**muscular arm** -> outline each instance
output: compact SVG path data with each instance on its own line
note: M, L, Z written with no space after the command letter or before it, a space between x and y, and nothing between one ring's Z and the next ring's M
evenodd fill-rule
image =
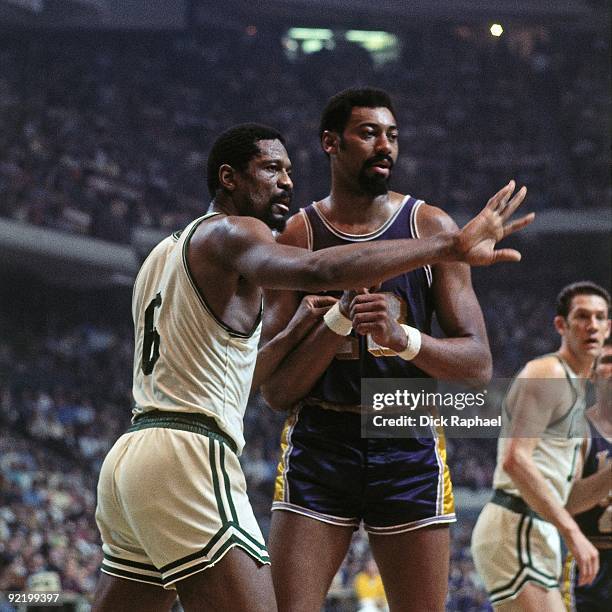
M589 543L568 511L555 496L533 460L533 453L543 433L558 407L555 398L551 398L551 387L543 383L544 379L564 378L564 374L560 365L551 358L529 362L519 376L520 384L512 398L508 402L513 425L503 459L503 468L512 479L526 503L545 519L555 525L575 557L580 568L581 584L590 583L598 570L598 558L596 549ZM521 437L528 433L529 437Z
M446 338L438 339L422 333L422 348L413 361L414 365L426 372L433 378L451 380L469 380L481 385L488 382L492 374L492 360L482 312L471 283L471 271L469 265L459 262L439 263L433 270L433 291L436 315ZM456 231L457 226L449 216L438 208L425 205L419 211L417 222L423 236L430 236L440 232Z
M268 342L264 343L258 352L257 362L251 387L251 393L255 390L275 372L281 362L290 351L296 347L300 342L321 319L326 311L337 301L333 297L327 296L305 296L296 312L286 326Z
M302 290L312 292L378 283L384 279L421 266L430 261L438 262L457 259L457 233L448 232L431 238L411 241L401 240L341 246L312 252L275 242L269 229L259 220L247 217L232 217L220 221L210 235L208 245L216 255L219 263L256 285L266 288Z
M477 385L486 384L491 376L492 362L482 313L472 287L469 266L462 263L439 263L433 270L433 283L432 288L436 313L441 327L446 334L446 338L438 339L421 332L421 350L411 362L434 378L467 381ZM351 316L355 330L360 334L370 334L377 343L398 353L406 349L407 337L400 324L391 316L384 294L374 294L357 295L351 306ZM417 223L425 235L432 236L440 232L456 230L456 226L450 217L439 208L424 205L419 209Z
M437 264L443 262L464 261L472 265L489 265L501 261L519 261L521 254L511 249L494 250L495 244L505 236L529 224L533 219L533 213L512 221L508 220L524 198L526 191L524 187L511 198L515 185L513 181L492 197L482 211L460 231L444 231L422 239L371 242L333 247L312 252L274 241L271 232L263 222L251 217L228 217L214 224L206 240L206 255L220 268L246 279L254 285L275 289L294 289L315 292L324 290L374 286L387 279L427 264Z
M282 410L288 409L307 394L331 362L344 338L330 331L320 317L289 353L283 356L274 372L267 378L261 389L265 400L273 409ZM272 342L282 333L299 304L299 293L290 291L266 290L264 299L266 306L264 313L263 342ZM296 215L290 219L284 232L278 239L280 243L307 248L306 229L301 215Z
M476 384L485 384L490 379L492 366L490 352L483 317L471 284L470 267L465 263L446 263L435 266L433 288L437 316L441 326L447 337L441 340L422 333L422 349L412 363L433 377L451 380L470 380ZM264 397L272 407L280 409L286 408L305 396L330 364L344 339L330 331L322 322L312 328L297 348L289 354L263 388ZM295 306L295 299L290 292L275 291L266 293L270 316L263 324L268 338L282 327ZM421 229L426 236L433 236L440 233L457 231L457 227L450 217L438 208L425 205L422 217ZM305 230L300 216L294 218L281 239L300 246L305 246ZM401 346L395 347L390 343L380 343L401 352L405 346L405 335L398 325Z

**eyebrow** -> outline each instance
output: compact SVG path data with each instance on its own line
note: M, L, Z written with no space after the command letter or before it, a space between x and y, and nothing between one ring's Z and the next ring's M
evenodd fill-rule
M357 128L368 127L377 128L384 127L383 124L382 124L375 122L366 121L361 123L357 124ZM398 130L398 129L397 125L393 124L389 124L385 129L389 130L391 129Z
M603 308L594 308L594 309L583 307L577 307L573 310L574 314L601 314L606 315L607 311L607 309Z
M283 165L283 159L278 157L276 158L263 156L259 156L259 160L262 165L268 164L272 164L274 163ZM287 168L291 169L292 168L292 164L290 161L287 165Z

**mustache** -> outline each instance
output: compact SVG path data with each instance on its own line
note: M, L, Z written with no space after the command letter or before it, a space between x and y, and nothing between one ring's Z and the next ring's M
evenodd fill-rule
M271 201L274 203L275 202L282 202L283 200L287 200L291 201L293 197L293 190L291 189L287 189L289 190L284 190L279 194L273 197Z
M374 156L367 160L364 164L365 167L373 166L380 162L384 161L388 162L390 170L394 165L394 161L390 155L380 153Z

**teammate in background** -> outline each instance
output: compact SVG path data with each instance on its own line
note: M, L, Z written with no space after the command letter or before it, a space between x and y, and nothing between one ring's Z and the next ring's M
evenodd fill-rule
M273 576L279 609L286 611L320 610L331 582L349 547L353 531L363 520L391 610L443 610L448 583L449 523L456 519L443 438L389 440L360 438L360 383L362 377L469 379L483 383L491 376L491 357L482 313L472 288L469 266L459 262L429 262L383 283L380 289L355 296L345 290L341 300L283 361L261 389L273 409L292 409L282 435L282 454L276 483L270 537ZM328 247L343 245L391 245L395 239L430 239L458 228L446 213L413 197L388 190L388 182L398 155L398 127L392 103L385 91L367 88L343 91L331 99L323 112L320 129L321 145L331 164L331 194L292 217L278 242L321 253ZM299 291L276 291L266 293L265 335L272 339L285 328L301 300ZM433 310L448 338L438 340L430 335ZM373 286L346 284L345 289Z
M584 534L599 551L600 569L592 583L579 585L580 577L575 570L575 562L572 556L568 555L566 567L569 584L567 605L569 609L579 612L602 612L609 609L612 598L612 388L612 338L608 337L602 351L595 361L591 377L596 393L596 404L586 411L589 430L582 447L583 463L581 478L575 481L566 506L567 511L574 515L576 522ZM594 507L590 503L593 498L599 491L601 495Z
M579 585L591 584L599 568L598 551L588 540L565 507L576 471L577 460L584 433L584 382L610 331L609 311L610 297L603 288L588 281L566 286L558 296L554 325L561 337L561 345L556 353L539 357L527 363L512 384L504 403L505 421L498 444L497 464L493 483L495 491L492 501L485 506L475 526L472 537L472 551L476 567L483 579L491 601L496 609L506 611L561 612L565 610L559 587L561 564L560 534L576 560L580 572ZM600 486L592 488L581 500L589 508L604 496L605 476L598 476Z
M156 246L146 260L136 279L133 296L135 335L133 424L108 453L100 473L96 518L102 535L104 559L94 604L94 611L169 610L177 590L185 610L272 612L276 607L265 545L246 495L246 484L237 458L243 447L243 415L252 383L258 385L333 299L309 297L283 334L261 352L257 370L255 364L262 317L262 287L318 291L337 287L369 285L431 261L463 261L477 265L520 258L515 250L494 251L495 241L530 222L530 216L504 224L523 199L523 191L512 197L513 184L503 188L461 232L451 231L432 239L372 245L354 245L318 253L276 244L271 229L283 226L292 190L290 162L279 132L253 123L229 130L214 143L208 159L208 185L213 200L207 213Z

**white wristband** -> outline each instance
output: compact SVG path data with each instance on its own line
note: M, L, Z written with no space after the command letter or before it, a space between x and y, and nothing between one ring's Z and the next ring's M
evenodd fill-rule
M346 336L350 334L352 329L352 321L341 313L338 302L325 313L323 318L325 323L329 329L338 335L342 336Z
M406 334L407 340L407 347L401 352L397 353L398 356L407 361L414 359L419 353L421 346L421 332L415 328L404 324L400 324Z

